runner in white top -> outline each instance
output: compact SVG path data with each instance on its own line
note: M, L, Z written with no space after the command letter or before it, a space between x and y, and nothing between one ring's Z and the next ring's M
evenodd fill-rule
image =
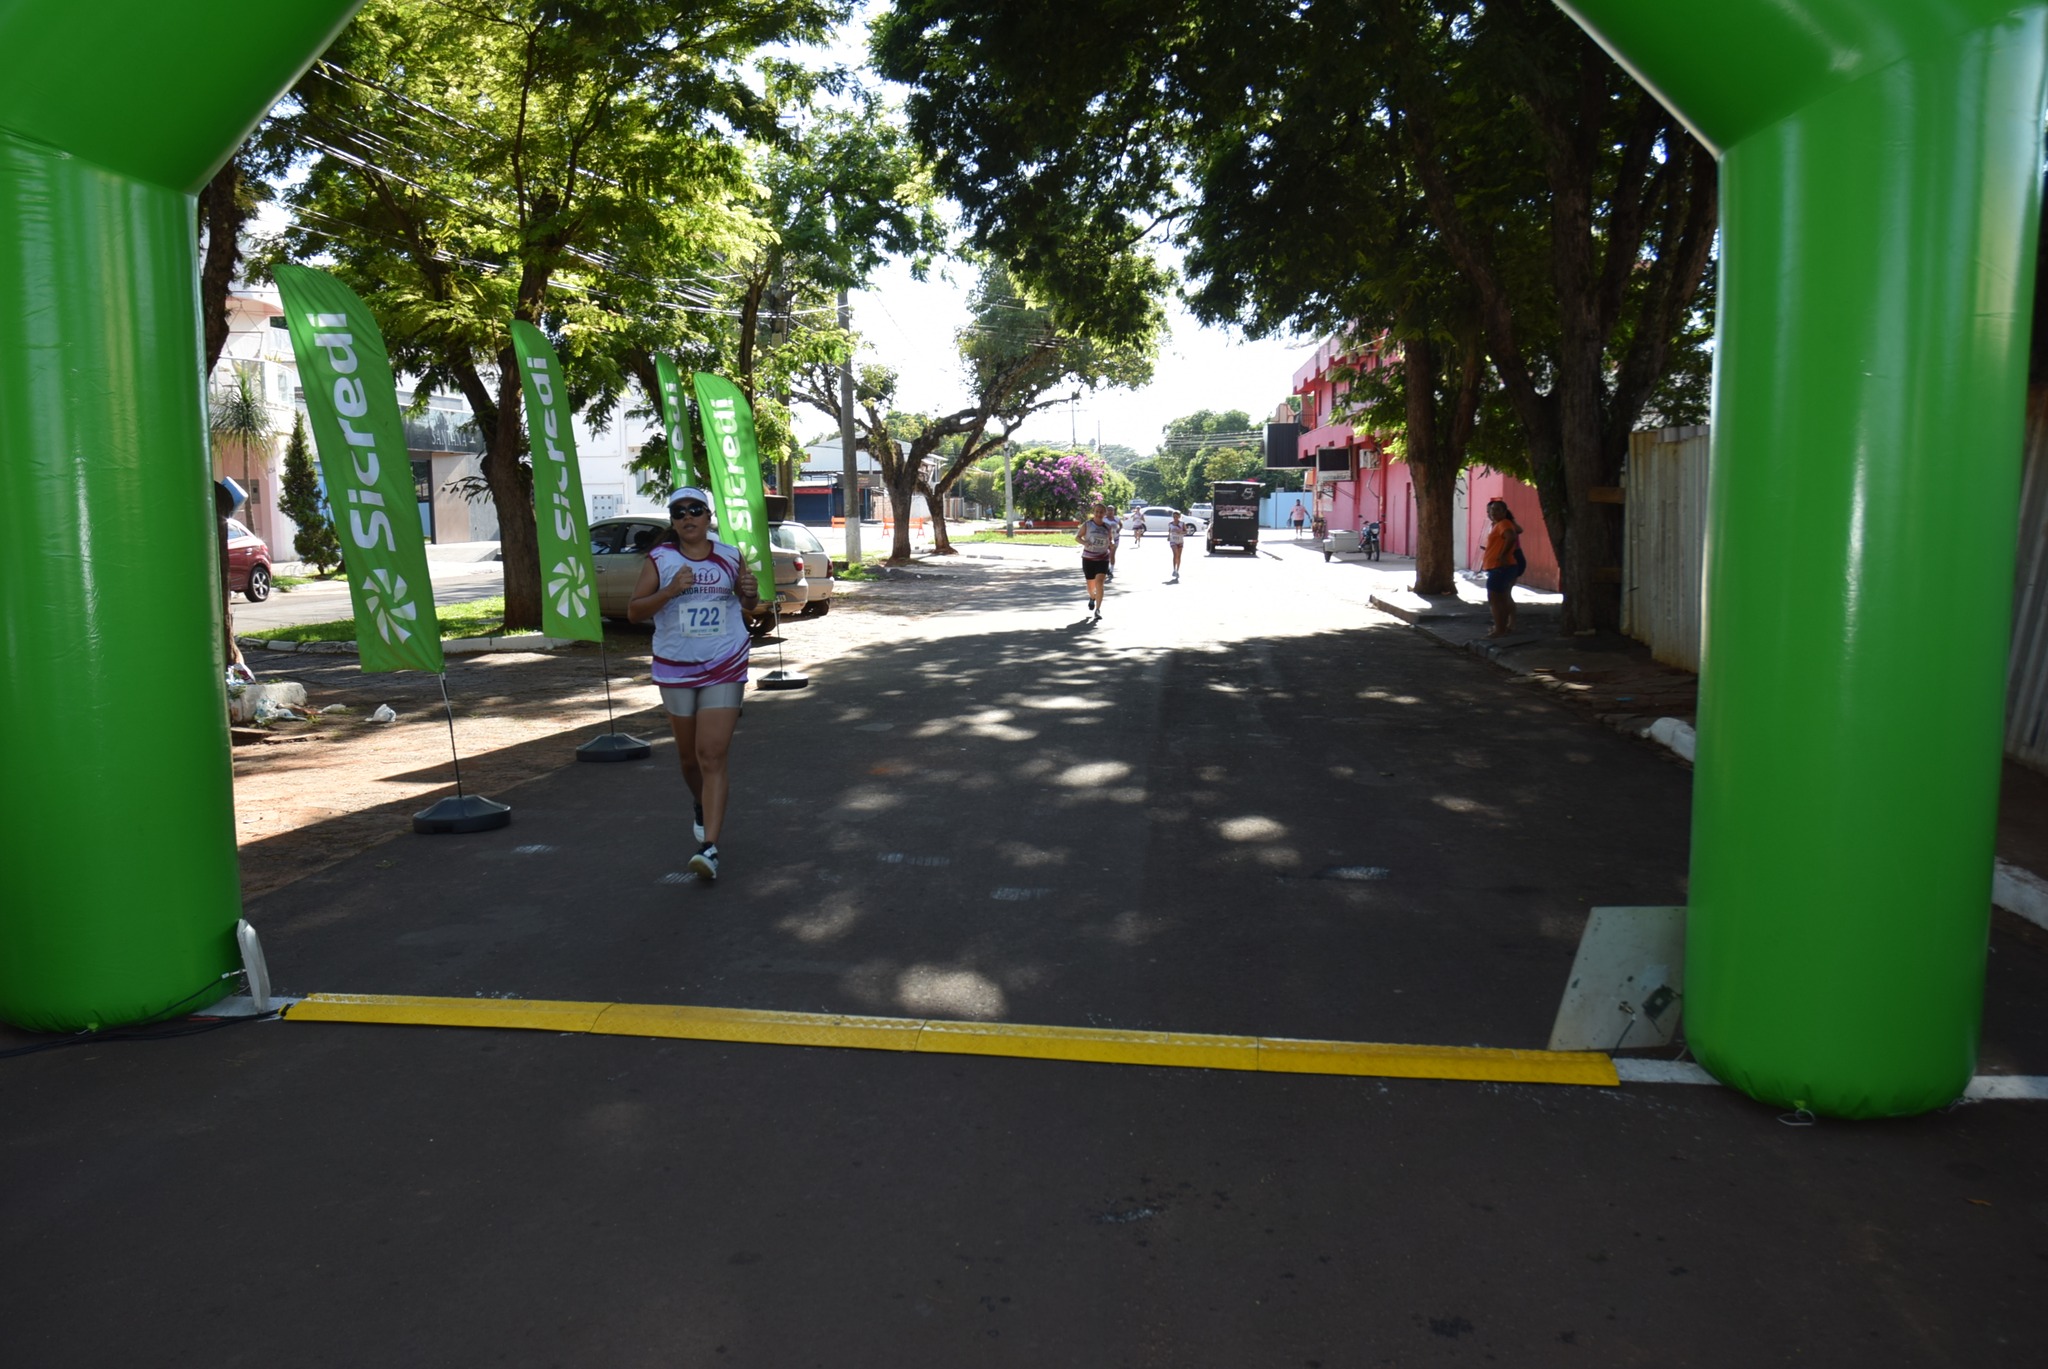
M1172 581L1177 582L1180 575L1180 568L1186 532L1186 527L1181 513L1176 510L1172 514L1166 530L1172 557Z
M710 496L700 488L686 487L677 490L668 504L675 538L651 551L627 608L631 621L654 623L653 674L667 710L683 774L695 807L693 830L700 847L689 866L705 881L717 879L719 838L729 795L728 752L741 710L751 642L744 616L758 607L758 585L737 549L711 539Z
M1082 568L1093 618L1099 619L1106 579L1115 543L1115 536L1105 518L1105 505L1099 501L1092 506L1090 516L1078 527L1075 539L1082 547Z

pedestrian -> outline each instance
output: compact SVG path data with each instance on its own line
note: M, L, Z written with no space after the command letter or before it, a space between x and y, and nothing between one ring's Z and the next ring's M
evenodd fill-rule
M1143 511L1134 509L1131 514L1133 538L1134 545L1140 544L1147 529L1145 516Z
M1328 532L1326 515L1318 508L1313 517L1311 531L1311 541L1320 544L1326 540Z
M1492 525L1483 551L1482 566L1486 576L1487 596L1494 629L1486 635L1493 638L1504 637L1513 631L1515 615L1512 588L1526 566L1526 559L1519 546L1521 531L1503 500L1495 499L1488 502L1487 511Z
M1082 568L1093 619L1099 621L1104 593L1116 542L1106 504L1097 500L1092 506L1089 518L1083 522L1077 531L1075 539L1082 547Z
M682 487L670 498L671 537L651 549L627 608L631 622L653 622L653 677L667 712L684 778L693 798L693 835L699 846L688 867L704 881L715 881L719 872L719 843L729 795L728 753L742 709L751 641L745 618L759 608L758 583L737 549L714 539L709 495L702 488Z
M1106 578L1113 579L1123 525L1123 519L1113 506L1104 505L1106 516L1105 521L1110 531L1111 538Z
M1171 515L1166 531L1172 558L1172 571L1171 582L1177 583L1180 577L1180 568L1187 527L1180 512L1176 510Z
M1293 505L1290 517L1295 540L1299 542L1306 519L1304 505L1298 501Z

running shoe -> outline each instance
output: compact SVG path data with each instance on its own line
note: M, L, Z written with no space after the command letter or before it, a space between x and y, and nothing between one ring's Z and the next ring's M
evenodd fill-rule
M718 876L718 851L716 845L705 845L690 859L688 868L702 880L714 883Z
M694 805L693 830L693 838L701 845L705 838L704 815L702 805L699 803Z

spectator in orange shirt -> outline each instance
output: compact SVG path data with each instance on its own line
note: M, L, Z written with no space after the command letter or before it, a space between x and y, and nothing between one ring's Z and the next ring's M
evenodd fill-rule
M1487 596L1493 623L1489 638L1503 637L1513 632L1515 613L1512 592L1514 584L1526 567L1526 559L1518 546L1522 529L1514 521L1504 500L1494 499L1488 503L1488 515L1492 525L1483 552L1482 567L1486 575Z

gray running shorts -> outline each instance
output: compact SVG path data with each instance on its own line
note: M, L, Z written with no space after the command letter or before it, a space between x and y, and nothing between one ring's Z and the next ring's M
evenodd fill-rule
M691 717L700 711L716 709L742 709L744 685L736 682L696 687L660 686L660 694L664 705L670 716Z

